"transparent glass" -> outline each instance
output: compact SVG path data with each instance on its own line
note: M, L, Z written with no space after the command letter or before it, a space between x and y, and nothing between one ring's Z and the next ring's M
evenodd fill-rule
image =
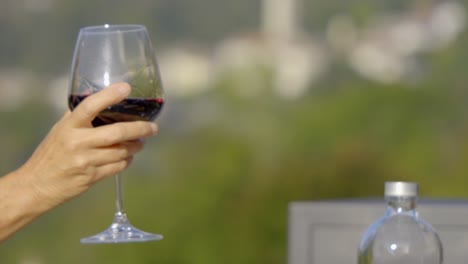
M386 197L387 207L385 215L380 219L371 225L364 234L359 246L358 259L359 264L443 264L443 255L442 244L434 228L428 223L419 217L416 208L416 197L398 197Z
M104 89L113 83L126 82L132 86L132 92L123 102L110 107L99 114L93 122L94 127L116 122L140 120L151 121L155 119L162 107L164 101L162 85L154 51L145 26L141 25L102 25L82 28L79 33L75 49L72 65L71 82L68 101L71 110L89 95ZM122 175L115 175L116 211L112 224L104 231L95 235L81 239L81 243L119 243L153 241L163 239L162 235L145 232L138 229L131 225L127 217L124 205Z

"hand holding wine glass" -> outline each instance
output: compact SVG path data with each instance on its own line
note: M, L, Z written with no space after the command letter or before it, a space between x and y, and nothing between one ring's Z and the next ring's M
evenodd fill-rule
M69 104L71 111L81 103L85 102L88 96L104 89L112 83L119 82L128 82L132 87L132 91L127 98L101 111L91 123L96 127L104 127L109 124L142 120L147 121L154 120L162 108L164 102L162 85L152 45L145 27L141 25L106 25L81 28L79 34L73 60L71 86L69 96ZM120 175L116 175L115 179L116 195L116 211L113 222L109 228L98 234L81 240L82 243L112 243L139 242L162 239L161 235L144 232L132 226L128 221L123 202L123 196L122 179Z
M43 214L86 191L95 183L99 181L122 171L130 164L134 155L142 149L144 143L139 139L154 136L158 130L156 124L151 122L125 122L94 128L92 122L101 111L127 98L131 90L130 85L122 83L113 85L89 97L72 112L68 111L51 129L47 135L28 160L18 169L0 178L0 208L2 212L0 219L0 242L4 240Z

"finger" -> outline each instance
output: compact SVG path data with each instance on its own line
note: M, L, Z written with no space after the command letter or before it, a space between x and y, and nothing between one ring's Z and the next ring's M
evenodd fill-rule
M97 149L95 149L88 155L92 155L93 159L92 160L92 165L99 166L116 162L127 159L132 156L136 154L137 152L141 151L144 145L141 141L132 141L126 142L121 144L109 147Z
M72 113L73 124L77 126L89 125L94 118L103 110L112 105L119 103L129 95L131 90L130 86L126 83L117 83L113 84L97 93L90 95L77 106Z
M158 130L157 124L152 122L138 121L131 122L121 122L96 128L93 133L93 138L89 140L89 144L96 147L109 146L122 143L123 142L136 140L153 136L157 134Z
M93 180L96 182L108 177L113 176L120 173L128 167L131 163L133 159L133 157L128 157L130 158L113 163L108 164L101 166L96 169L96 178Z

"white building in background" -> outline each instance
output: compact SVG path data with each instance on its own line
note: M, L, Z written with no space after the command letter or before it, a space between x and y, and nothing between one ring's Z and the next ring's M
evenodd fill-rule
M395 83L412 77L413 73L418 71L418 65L416 55L426 52L430 52L453 43L464 29L466 24L466 12L463 5L454 1L443 1L401 14L382 16L372 24L373 26L360 33L361 37L355 41L348 51L350 66L359 74L366 78L383 83Z
M255 71L260 71L262 67L271 70L273 87L278 95L291 99L299 97L305 93L310 85L319 78L326 71L328 58L325 47L318 41L305 34L299 26L298 4L297 0L262 0L262 26L259 32L235 36L227 38L218 45L215 52L215 64L218 74L229 72L244 72L242 85L239 89L242 95L255 95L261 92L262 80Z
M0 111L11 112L15 111L19 106L25 103L30 99L31 94L30 89L34 89L36 86L35 77L32 73L28 72L18 69L0 69Z
M293 40L284 43L284 45L277 46L273 49L274 59L274 73L273 80L274 88L279 95L285 98L293 99L303 96L314 82L318 81L326 71L328 67L328 54L326 48L319 41L315 41L307 36L298 37Z
M210 88L213 76L212 75L212 63L211 56L209 53L198 48L189 48L188 46L180 47L182 46L173 45L158 56L158 65L159 63L163 84L166 88L166 93L177 96L189 96L204 92Z
M428 37L433 45L433 48L437 48L444 47L454 42L459 36L465 28L466 26L467 15L465 7L461 3L453 1L449 1L447 2L443 2L435 6L431 15L431 18L428 25L429 31L430 32Z
M274 39L285 40L294 39L300 32L298 17L299 17L298 12L299 10L297 0L262 0L261 17L261 21L262 33L270 39Z
M53 107L55 111L58 115L62 115L68 108L68 98L70 87L70 80L69 75L64 75L51 80L48 85L47 90L46 99L49 105Z

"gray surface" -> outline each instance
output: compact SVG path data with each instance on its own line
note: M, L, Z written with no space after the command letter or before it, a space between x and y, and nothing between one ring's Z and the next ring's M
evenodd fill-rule
M367 227L385 213L385 201L381 200L355 200L294 202L289 205L288 250L288 264L350 264L357 263L357 250L360 239ZM438 232L444 246L444 264L468 264L468 201L436 200L423 200L418 202L418 210L421 217L431 223Z

